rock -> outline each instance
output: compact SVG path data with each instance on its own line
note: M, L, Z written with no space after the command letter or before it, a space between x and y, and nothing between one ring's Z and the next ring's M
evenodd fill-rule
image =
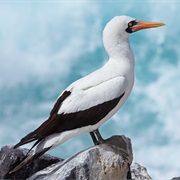
M147 172L147 169L145 167L141 166L137 163L135 163L131 166L130 170L131 168L131 179L136 180L151 180L152 179Z
M38 172L29 178L27 180L41 180L39 179L47 180L51 179L68 180L81 180L79 179L86 180L112 180L127 179L127 175L129 170L129 166L132 162L133 157L132 155L132 151L130 139L123 136L114 136L106 140L106 144L101 144L88 149L83 151L68 159L61 163L57 163L48 167L45 169Z
M10 170L21 162L25 157L28 151L28 149L24 149L20 148L14 149L13 146L5 146L1 148L0 153L0 179L25 179L29 177L33 174L45 168L54 163L56 163L61 161L63 160L46 154L42 156L38 159L36 160L28 166L24 168L16 173L12 174L7 174ZM30 154L32 153L31 151Z
M113 136L105 141L105 143L93 147L80 152L67 160L63 160L49 155L44 155L37 160L13 174L8 174L9 171L22 161L25 157L28 151L27 149L20 149L22 148L13 149L13 146L5 146L1 148L0 153L0 179L13 179L44 180L48 179L67 180L121 180L127 179L138 180L144 180L151 179L147 172L145 168L136 163L130 168L133 158L131 143L130 139L124 136Z
M180 180L180 177L175 177L170 180Z

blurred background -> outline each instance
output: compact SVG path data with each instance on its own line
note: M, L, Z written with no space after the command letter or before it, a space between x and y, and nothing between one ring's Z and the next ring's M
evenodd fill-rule
M113 17L117 15L128 15L138 19L152 21L159 21L163 22L167 25L160 28L141 31L133 34L130 38L131 44L136 60L136 78L134 87L130 97L121 110L109 121L100 128L103 137L107 138L113 135L123 134L131 138L134 152L134 161L139 163L147 168L150 175L155 179L167 179L180 175L180 167L179 163L180 135L180 60L179 62L180 53L179 49L180 45L180 18L179 13L180 3L176 1L172 1L168 0L164 1L132 1L128 0L124 1L95 1L0 1L0 146L17 143L22 137L34 129L48 118L51 109L60 93L71 83L75 80L95 70L103 65L108 58L102 43L102 31L106 23ZM68 158L76 153L93 145L92 141L88 133L72 139L48 153L63 158ZM30 148L31 144L22 147Z

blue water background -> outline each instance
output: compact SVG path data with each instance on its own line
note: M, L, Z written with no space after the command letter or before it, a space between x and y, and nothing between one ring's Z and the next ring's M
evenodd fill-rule
M17 143L23 136L33 130L45 120L46 120L53 105L56 99L63 90L66 87L75 80L95 70L103 65L108 58L102 43L102 31L104 26L113 16L126 14L135 18L151 21L163 21L167 26L159 28L147 30L135 33L130 37L131 44L136 60L136 78L134 87L130 97L121 110L109 121L100 128L103 137L107 138L113 135L123 134L131 138L134 152L134 161L139 163L147 168L150 175L155 179L167 179L180 175L180 167L179 163L180 151L180 52L180 17L179 13L180 5L180 1L172 1L168 0L164 1L127 1L0 1L0 146ZM64 158L69 157L80 151L93 145L89 135L85 134L74 138L48 153ZM28 148L32 145L25 145L24 147Z

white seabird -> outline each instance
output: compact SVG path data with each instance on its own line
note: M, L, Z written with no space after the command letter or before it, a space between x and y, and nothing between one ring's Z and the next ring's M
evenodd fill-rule
M134 56L129 44L128 36L132 33L142 29L162 26L165 24L158 22L148 22L137 20L127 16L116 16L105 26L103 33L103 40L104 46L109 56L109 60L104 66L92 73L76 81L66 88L58 98L50 114L49 118L36 129L21 139L22 140L13 147L16 148L24 144L34 141L36 141L32 148L36 146L34 155L29 156L10 172L11 173L15 172L39 157L47 151L63 143L72 137L85 133L90 132L91 135L95 144L102 139L99 133L98 128L118 111L127 99L132 89L134 82ZM95 133L98 139L95 138Z

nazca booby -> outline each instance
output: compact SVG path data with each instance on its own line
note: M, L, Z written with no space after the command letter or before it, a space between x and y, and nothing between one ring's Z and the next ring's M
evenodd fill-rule
M90 132L90 133L95 144L103 140L98 130L98 128L118 111L127 99L132 89L134 82L134 56L129 43L129 35L132 33L142 29L158 27L165 24L158 22L147 22L139 20L126 16L117 16L108 22L103 31L103 42L105 49L109 56L109 59L104 66L88 75L74 82L64 90L57 100L52 110L51 110L49 118L39 126L39 127L22 138L20 142L15 145L14 148L18 147L29 142L36 141L32 148L36 147L34 154L29 156L10 172L11 173L15 172L39 157L47 151L63 143L72 137L84 133Z

